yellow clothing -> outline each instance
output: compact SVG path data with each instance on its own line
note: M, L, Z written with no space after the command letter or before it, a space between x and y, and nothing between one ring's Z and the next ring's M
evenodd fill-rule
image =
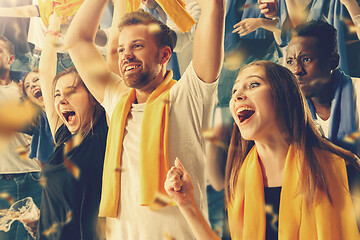
M177 82L171 78L173 72L169 71L164 80L151 94L146 103L141 130L140 145L140 172L141 202L138 204L155 208L156 195L159 193L167 196L163 186L169 169L168 144L167 140L168 134L169 100L169 89ZM99 216L108 217L117 217L120 198L120 183L122 144L124 131L128 114L135 99L135 89L131 89L129 93L121 98L114 110L111 120L107 141L107 145L105 157L102 192Z
M196 22L189 14L186 10L185 7L185 3L181 0L156 0L156 1L165 12L174 22L180 30L183 33L189 31L191 28ZM126 5L126 12L131 12L136 11L140 8L141 0L127 0Z
M328 199L327 194L319 191L316 192L315 197L314 204L309 206L299 192L299 187L300 180L298 163L300 162L293 147L290 145L286 159L282 188L280 198L278 235L280 240L305 240L314 239L329 240L334 239L338 240L343 239L351 240L360 239L351 198L348 188L347 175L345 161L340 157L330 153L319 150L316 154L327 161L325 172L332 203ZM247 240L252 239L261 240L265 240L266 219L264 199L264 188L262 171L259 162L256 146L254 146L247 156L240 170L236 186L235 197L228 206L230 230L231 234L233 240L238 240L242 239Z

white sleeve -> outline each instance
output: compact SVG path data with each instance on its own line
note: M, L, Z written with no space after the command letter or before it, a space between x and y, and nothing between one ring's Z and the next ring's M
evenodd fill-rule
M206 83L201 80L197 75L193 66L192 61L181 78L178 83L173 86L170 91L170 98L171 108L176 107L184 108L184 111L191 109L190 111L194 118L200 121L201 128L210 128L211 117L213 114L213 110L217 97L217 91L218 81L211 83Z
M181 52L184 48L188 46L188 45L194 37L196 26L196 24L190 29L190 31L183 33L180 30L176 25L172 19L168 17L167 23L168 27L174 31L176 31L175 32L177 36L177 41L176 45L174 49L174 52ZM201 11L200 7L197 2L196 0L186 0L185 2L186 6L185 8L190 15L194 18L196 22L197 23L200 17Z
M110 118L111 119L113 111L122 96L128 92L128 88L125 85L123 80L116 74L112 72L109 77L109 79L105 89L103 102L101 103L100 103L104 108L107 114Z

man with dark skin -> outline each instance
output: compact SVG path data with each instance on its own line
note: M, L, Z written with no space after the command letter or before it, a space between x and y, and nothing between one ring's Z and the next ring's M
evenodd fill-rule
M301 90L307 101L314 120L322 134L332 142L337 145L358 154L358 139L350 143L344 141L344 138L360 129L359 121L360 107L360 80L349 76L342 72L338 67L340 57L337 48L336 29L328 23L318 20L308 22L300 25L294 29L292 38L288 46L285 65L291 70L298 80L300 85ZM360 187L360 174L353 166L347 165L349 185L350 191L352 195L355 211L355 213L360 206L358 199L358 190ZM359 228L359 223L360 216L357 216Z

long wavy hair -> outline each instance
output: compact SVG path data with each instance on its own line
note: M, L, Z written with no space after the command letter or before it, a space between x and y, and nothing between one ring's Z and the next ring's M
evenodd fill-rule
M338 155L360 170L359 160L354 154L333 144L321 136L315 125L307 105L304 97L301 92L297 81L295 77L288 69L284 67L269 61L258 61L249 64L242 68L240 72L249 67L258 66L264 69L271 88L275 108L274 110L277 114L278 120L281 124L282 129L285 134L284 137L288 143L293 145L295 150L298 154L300 161L299 165L301 170L300 175L299 194L302 194L309 203L313 202L316 189L326 193L331 202L331 200L325 175L326 163L330 160L316 155L316 150L323 150ZM235 124L233 129L227 161L225 185L226 203L231 203L235 196L235 192L237 180L241 167L248 153L255 142L246 140L242 137L237 125Z

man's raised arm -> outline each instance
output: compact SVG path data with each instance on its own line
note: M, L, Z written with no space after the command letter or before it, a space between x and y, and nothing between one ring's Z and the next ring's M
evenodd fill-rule
M85 0L71 23L65 38L71 58L75 66L87 87L98 102L103 103L105 89L109 76L111 72L99 50L97 48L94 42L95 37L101 18L104 9L107 3L107 0Z
M194 40L193 59L193 66L199 78L206 82L214 82L219 76L223 61L224 49L223 43L224 33L225 0L197 0L201 8L201 15L197 27Z

